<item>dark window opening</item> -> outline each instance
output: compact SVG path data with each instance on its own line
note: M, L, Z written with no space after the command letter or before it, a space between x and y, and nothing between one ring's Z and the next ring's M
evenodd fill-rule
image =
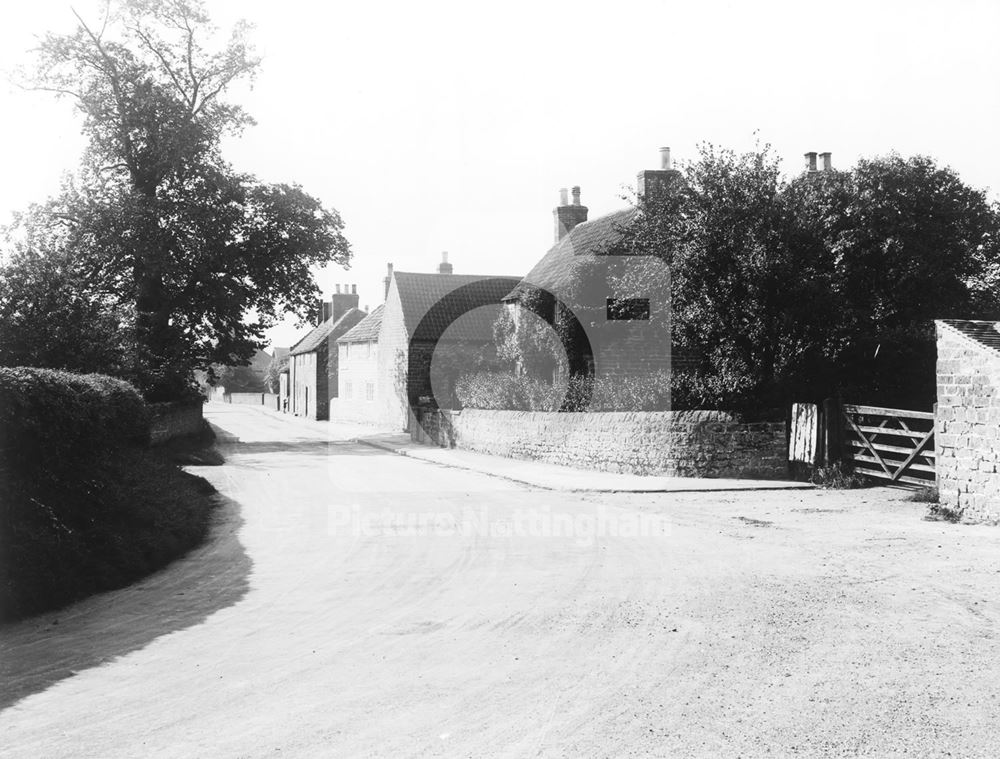
M607 298L607 319L628 321L635 320L650 320L649 298Z

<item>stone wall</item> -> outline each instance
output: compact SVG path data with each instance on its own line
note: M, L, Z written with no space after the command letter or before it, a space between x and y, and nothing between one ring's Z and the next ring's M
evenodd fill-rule
M702 411L569 413L469 410L459 412L422 410L422 424L411 431L413 439L497 455L610 472L677 476L779 478L787 476L786 422L746 423L725 412Z
M962 513L965 520L1000 523L1000 391L1000 352L979 343L946 324L937 322L937 404L935 418L936 433L935 438L937 476L941 504Z
M200 432L202 428L202 403L198 401L193 403L158 403L150 404L151 416L149 439L151 445L157 445L177 437Z

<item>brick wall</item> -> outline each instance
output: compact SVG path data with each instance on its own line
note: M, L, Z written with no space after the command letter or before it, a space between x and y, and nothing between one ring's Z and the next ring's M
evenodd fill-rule
M698 411L570 413L467 410L459 412L422 412L422 429L411 431L413 438L501 456L535 460L574 467L637 474L659 474L672 476L781 478L787 475L787 443L785 422L745 423L724 412Z
M202 429L202 402L190 403L158 403L150 404L151 418L149 438L150 444L155 445L163 443L173 438L196 433Z
M935 422L936 467L941 504L960 512L966 520L1000 523L1000 391L1000 353L978 343L945 324L937 322L937 405Z

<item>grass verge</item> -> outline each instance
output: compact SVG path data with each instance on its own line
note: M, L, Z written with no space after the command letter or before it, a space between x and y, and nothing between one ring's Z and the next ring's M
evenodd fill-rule
M10 621L57 608L97 592L123 587L159 569L201 543L207 534L215 504L215 489L205 480L178 468L176 458L207 450L203 438L195 438L163 448L124 447L109 451L85 478L38 482L11 472L0 473L0 497L5 503L5 524L0 525L0 621Z

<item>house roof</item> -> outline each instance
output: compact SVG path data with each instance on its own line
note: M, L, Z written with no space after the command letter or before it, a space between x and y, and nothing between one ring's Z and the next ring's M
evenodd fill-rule
M553 246L519 283L507 294L504 300L515 300L528 290L540 288L555 294L565 293L573 288L575 274L585 263L593 261L593 257L607 254L621 239L623 226L633 219L636 212L635 208L628 208L579 224Z
M500 311L502 298L518 284L520 278L504 276L438 274L395 272L393 276L399 296L406 330L413 340L437 340L447 329L449 339L479 341L491 338L493 325Z
M290 349L290 355L299 355L315 351L325 340L332 336L337 337L347 331L358 322L360 318L364 316L364 312L356 308L351 308L339 317L336 321L331 317L310 331Z
M338 343L366 342L372 340L377 340L382 321L382 316L384 309L384 305L380 305L337 340Z
M984 347L1000 352L1000 322L973 320L943 319L942 323Z

